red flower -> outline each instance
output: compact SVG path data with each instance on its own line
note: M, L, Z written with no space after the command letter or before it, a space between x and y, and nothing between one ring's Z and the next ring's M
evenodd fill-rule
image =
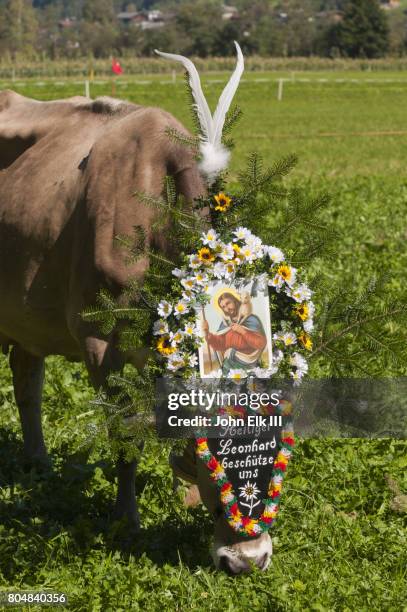
M232 486L230 483L224 483L221 487L221 492L225 492L233 487Z
M242 522L243 526L245 526L252 521L251 520L249 517L243 516L242 518Z
M270 524L272 522L273 518L271 517L262 516L261 519L261 521L267 524Z
M279 497L280 495L280 491L277 491L273 490L271 496L273 499Z
M212 470L214 470L217 466L218 463L215 457L213 455L209 460L207 464L208 468Z
M287 438L282 438L282 442L289 444L291 446L295 445L294 444L294 439L291 437L285 437Z
M274 468L277 469L281 469L285 473L287 465L281 462L278 462L274 464Z
M235 504L234 502L230 508L230 512L234 515L237 514L239 510L238 507L237 503L235 501Z

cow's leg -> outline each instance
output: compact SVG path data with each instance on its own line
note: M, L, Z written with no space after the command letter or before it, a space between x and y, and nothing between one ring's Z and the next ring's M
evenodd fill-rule
M119 371L123 368L124 362L124 355L113 344L97 338L86 338L84 343L85 357L85 362L93 385L96 390L103 388L108 394L110 389L107 383L107 379L110 373ZM131 525L138 530L139 527L139 516L137 508L135 492L135 475L137 462L134 460L129 462L120 457L116 465L118 481L118 487L115 508L115 518L120 519L126 517Z
M19 412L22 428L24 444L24 452L29 463L49 465L47 452L43 436L41 417L41 406L44 375L44 359L30 354L19 346L14 345L10 354L10 365L12 372L15 397Z

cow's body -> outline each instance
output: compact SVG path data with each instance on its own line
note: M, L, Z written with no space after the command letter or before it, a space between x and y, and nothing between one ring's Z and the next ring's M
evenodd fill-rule
M13 372L15 393L23 427L25 451L30 460L44 459L46 455L41 426L40 408L45 355L56 354L85 361L93 384L97 388L103 385L109 372L122 368L124 358L115 345L115 336L103 337L95 324L85 323L80 315L84 309L95 303L98 292L104 287L118 297L131 276L141 280L149 262L145 257L130 267L114 239L118 235L131 235L135 226L144 226L148 243L165 251L168 245L164 233L154 233L151 228L158 211L138 201L135 192L143 192L156 196L161 195L165 175L175 176L178 189L189 200L202 192L203 184L191 153L187 148L173 143L165 133L168 126L183 131L182 126L170 115L162 110L102 99L93 102L85 98L73 98L65 101L37 102L6 90L0 94L0 327L0 342L5 349L12 346L10 362ZM118 513L136 519L134 495L134 465L119 461Z
M105 101L92 102L80 98L59 102L36 102L10 92L4 92L0 101L0 163L3 169L0 175L0 292L0 333L3 342L18 343L34 355L60 354L72 358L84 358L84 339L94 332L89 325L85 325L80 315L84 308L94 303L97 292L104 286L117 294L125 285L130 275L142 276L148 263L144 258L130 269L113 238L121 234L131 234L133 226L143 225L150 241L165 250L165 238L151 233L152 217L158 212L137 201L133 192L144 192L157 196L161 193L165 174L176 174L180 183L180 189L189 197L196 195L202 184L188 150L171 143L165 132L166 125L182 129L170 115L161 110Z

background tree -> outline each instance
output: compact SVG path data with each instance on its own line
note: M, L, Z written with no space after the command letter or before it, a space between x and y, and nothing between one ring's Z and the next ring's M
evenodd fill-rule
M31 55L34 53L38 36L38 22L36 13L30 0L8 0L1 11L0 16L0 47L3 52L7 50L14 58L18 52L27 55Z
M329 42L331 47L338 47L342 54L353 58L357 57L376 58L384 56L388 50L389 46L389 29L387 15L380 7L378 0L348 0L344 8L343 21L332 28L329 34L330 41Z
M82 19L79 30L81 51L87 55L92 54L96 57L106 57L115 52L119 34L119 28L112 0L84 0L82 11Z

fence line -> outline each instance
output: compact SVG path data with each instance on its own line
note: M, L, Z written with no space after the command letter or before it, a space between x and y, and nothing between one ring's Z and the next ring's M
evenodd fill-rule
M291 77L265 77L249 79L242 78L240 82L244 84L257 83L273 83L277 84L277 100L282 102L284 94L284 84L309 83L362 84L396 84L407 85L407 79L387 79L365 78L310 78L298 77L293 74ZM52 78L45 81L35 81L31 82L16 80L12 79L12 87L24 87L29 86L40 87L44 87L49 84L59 87L67 85L77 85L82 87L86 97L91 97L91 85L104 85L113 83L111 79L105 79L91 80L87 79L79 80L58 80L54 82ZM151 85L155 84L164 85L173 85L183 82L180 80L177 81L175 73L173 72L170 80L137 79L133 80L122 80L118 79L115 81L118 86L126 87L130 85ZM208 85L225 83L225 79L207 79L203 82ZM0 82L4 88L10 82L5 80Z

